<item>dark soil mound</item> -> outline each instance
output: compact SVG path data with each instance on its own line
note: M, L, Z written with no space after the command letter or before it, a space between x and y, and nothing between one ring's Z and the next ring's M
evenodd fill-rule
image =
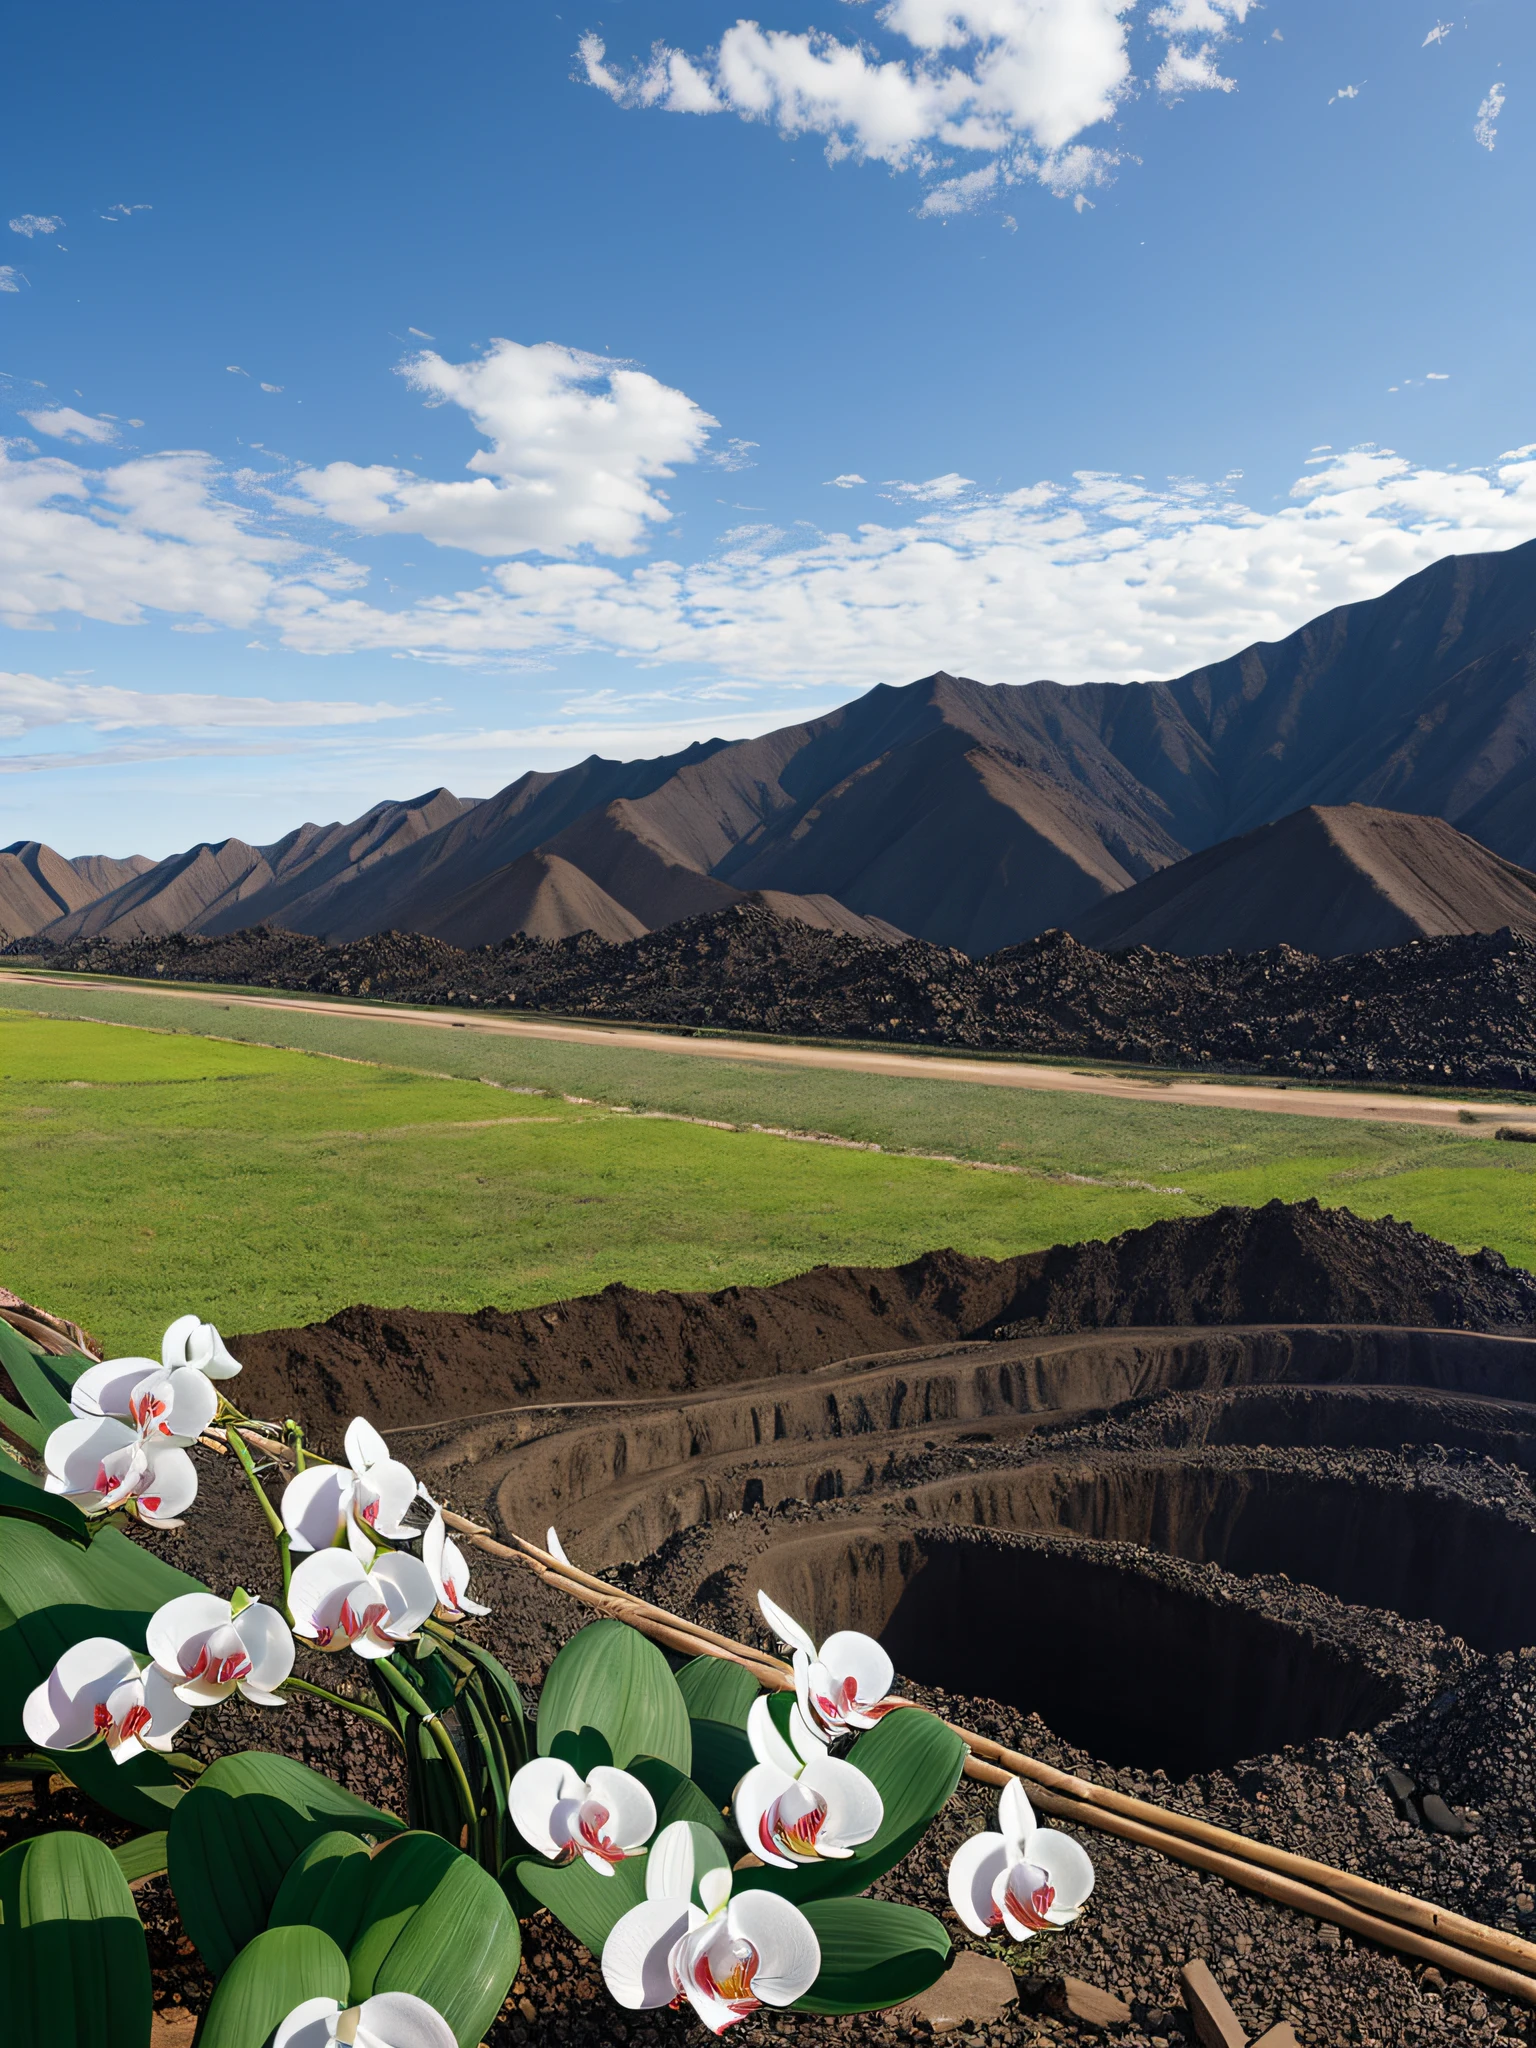
M530 1010L664 1025L1063 1056L1277 1075L1536 1090L1536 942L1509 932L1438 938L1324 961L1282 945L1263 952L1186 958L1141 947L1122 953L1097 953L1058 930L982 959L913 939L900 944L813 928L749 900L616 945L586 933L549 943L521 936L468 954L428 937L391 932L337 947L267 925L223 938L178 937L113 944L87 940L48 954L49 964L80 971L240 984L476 1008ZM9 950L36 953L39 942L24 941Z
M824 1267L769 1287L686 1293L609 1287L600 1294L536 1309L459 1314L353 1306L317 1326L244 1335L230 1341L246 1368L242 1386L249 1413L347 1418L361 1409L385 1428L472 1415L522 1403L598 1400L726 1385L906 1346L1091 1328L1300 1322L1369 1323L1513 1333L1536 1330L1536 1279L1488 1248L1470 1257L1391 1219L1367 1220L1311 1201L1289 1206L1276 1201L1261 1209L1225 1208L1205 1218L1164 1221L1108 1241L1068 1245L999 1262L939 1250L896 1268Z

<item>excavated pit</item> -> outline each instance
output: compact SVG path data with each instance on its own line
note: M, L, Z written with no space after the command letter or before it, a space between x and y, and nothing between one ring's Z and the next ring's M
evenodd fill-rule
M1198 1584L1127 1545L1019 1539L940 1528L908 1536L856 1527L777 1547L762 1561L766 1588L796 1614L815 1617L815 1631L855 1627L880 1638L904 1677L1036 1713L1062 1740L1114 1764L1183 1777L1284 1748L1372 1727L1400 1708L1404 1692L1380 1666L1271 1614L1222 1583Z

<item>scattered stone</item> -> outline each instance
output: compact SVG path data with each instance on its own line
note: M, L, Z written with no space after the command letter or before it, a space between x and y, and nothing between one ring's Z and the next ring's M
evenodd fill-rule
M1180 1973L1180 1980L1195 2034L1203 2048L1248 2048L1248 2037L1206 1963L1198 1958L1185 1963Z
M1413 1778L1406 1772L1394 1766L1389 1766L1382 1772L1382 1780L1402 1817L1417 1822L1422 1818L1415 1806L1418 1788Z
M997 2019L1018 2000L1018 1990L1012 1973L1004 1961L969 1950L957 1950L945 1974L925 1992L893 2009L887 2017L898 2027L908 2027L917 2022L926 2023L935 2034L950 2032L972 2021L984 2025Z
M1290 2022L1280 2022L1270 2028L1252 2044L1252 2048L1301 2048Z
M1133 2018L1132 2010L1123 2000L1106 1990L1069 1975L1064 1975L1050 1984L1044 1996L1047 2009L1096 2029L1104 2029L1129 2024Z
M1424 1824L1433 1832L1459 1840L1468 1838L1474 1831L1464 1816L1450 1808L1439 1794L1431 1792L1423 1795L1419 1802Z

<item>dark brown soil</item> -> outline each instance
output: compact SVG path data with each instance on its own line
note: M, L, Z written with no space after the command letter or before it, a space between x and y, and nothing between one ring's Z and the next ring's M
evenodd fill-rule
M1273 1323L1377 1324L1515 1333L1536 1329L1536 1279L1491 1249L1467 1256L1392 1219L1369 1220L1310 1201L1158 1222L1110 1241L1068 1245L999 1262L939 1250L897 1268L824 1267L773 1286L703 1293L643 1292L614 1284L595 1296L517 1312L486 1307L470 1315L352 1306L319 1325L234 1336L248 1413L307 1416L318 1431L361 1410L385 1428L473 1415L518 1404L596 1400L714 1387L811 1370L852 1356L959 1340L1116 1327Z
M269 926L218 938L176 936L114 944L91 940L44 954L51 965L82 971L281 988L443 1005L540 1011L665 1025L1103 1059L1173 1068L1536 1090L1536 942L1509 933L1438 938L1325 961L1286 947L1189 959L1140 947L1124 953L1097 953L1057 930L982 959L914 939L895 946L782 920L758 903L743 902L616 945L586 934L551 943L520 937L469 953L422 936L390 932L336 947ZM38 952L30 940L9 950Z

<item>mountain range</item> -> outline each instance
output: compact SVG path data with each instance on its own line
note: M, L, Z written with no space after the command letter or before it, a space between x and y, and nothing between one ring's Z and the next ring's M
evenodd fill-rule
M565 771L527 774L483 802L436 790L407 802L382 803L349 825L302 826L268 847L225 839L155 863L64 862L46 848L17 846L0 857L0 929L57 940L229 932L264 921L334 941L399 928L474 946L521 931L553 939L584 929L618 941L761 893L781 914L867 935L914 935L979 956L1061 926L1100 946L1149 942L1176 951L1303 939L1302 899L1310 894L1313 950L1361 950L1422 933L1523 925L1536 857L1536 541L1496 553L1447 557L1375 599L1333 609L1293 634L1168 682L989 685L940 672L904 687L880 686L828 715L735 744L712 739L648 762L590 758Z

